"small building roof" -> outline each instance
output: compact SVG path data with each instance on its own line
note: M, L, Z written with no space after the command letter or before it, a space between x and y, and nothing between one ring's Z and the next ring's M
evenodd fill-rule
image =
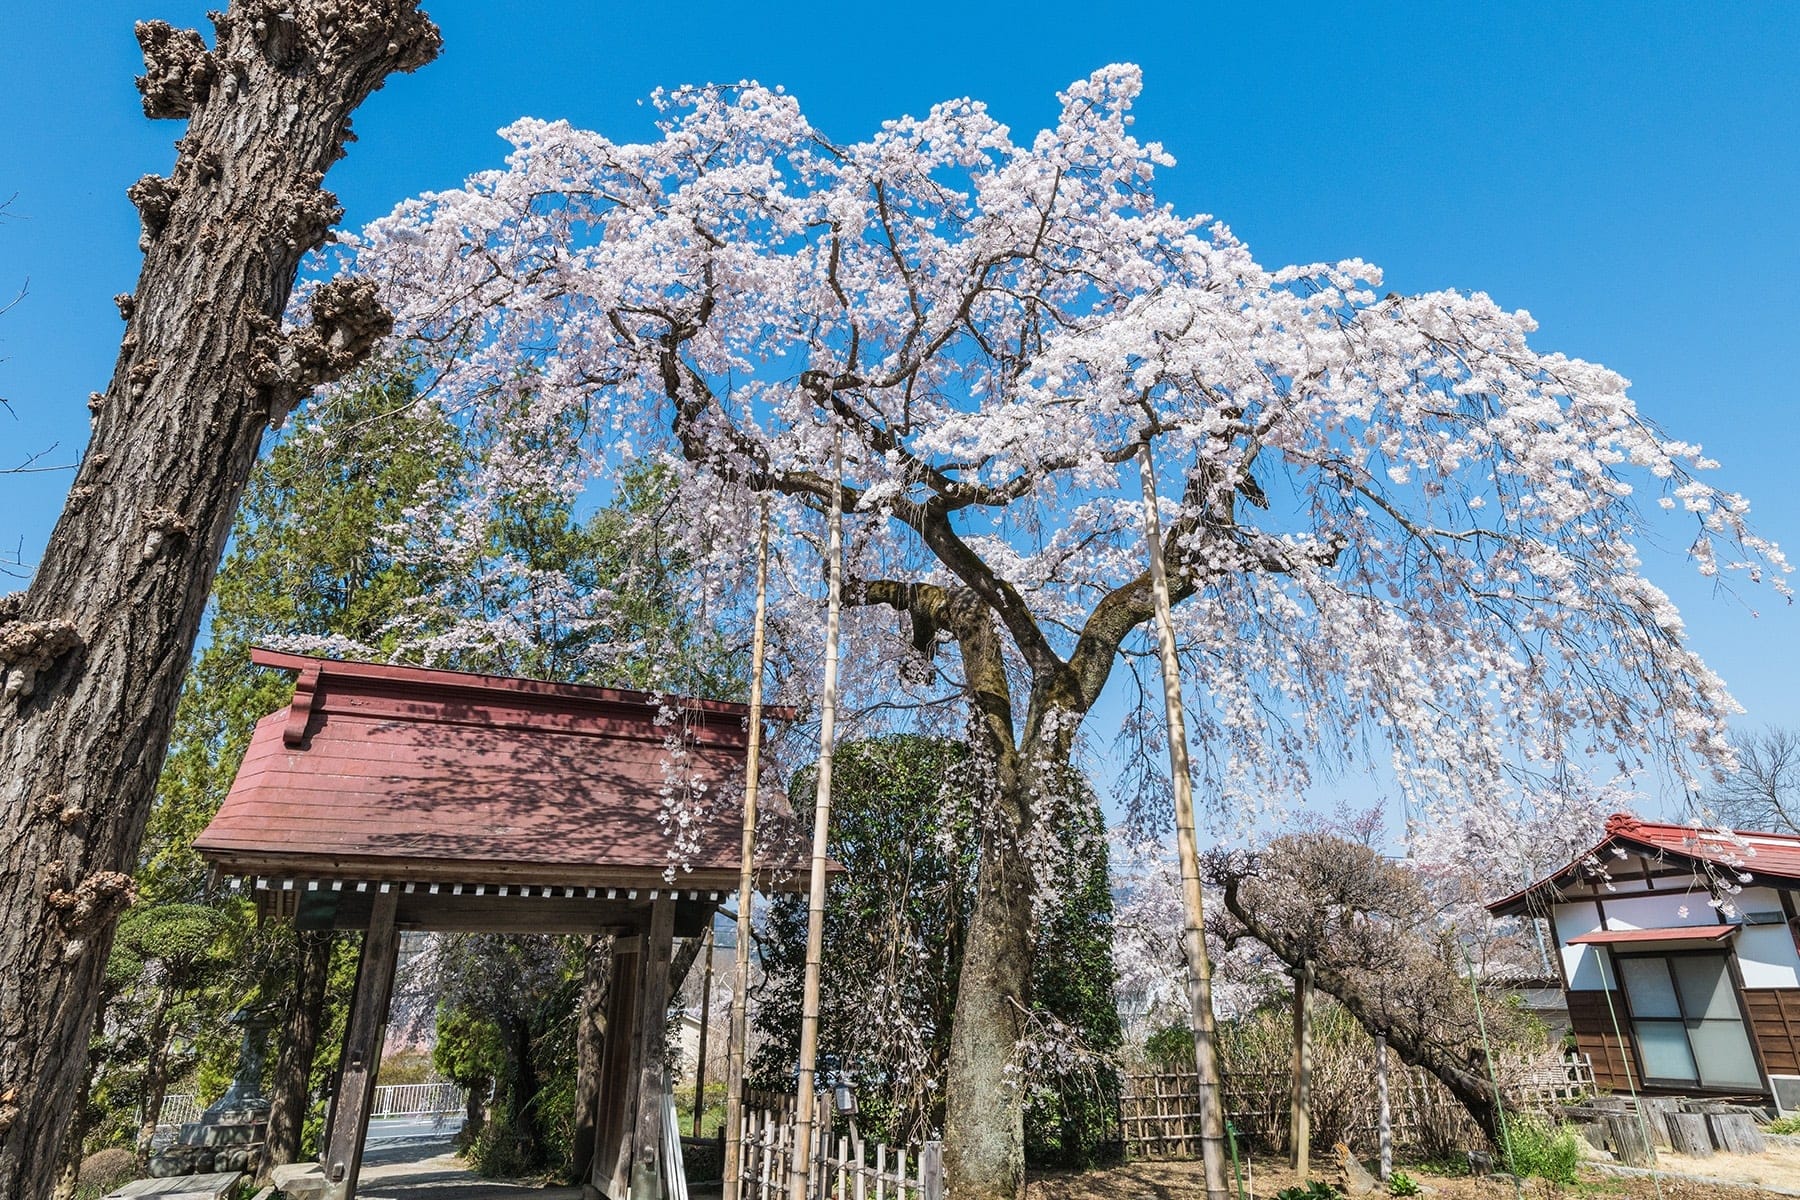
M194 844L206 860L226 874L435 883L597 887L735 889L738 880L748 709L744 705L396 665L329 660L256 649L253 663L299 672L294 700L258 723L239 773L219 812ZM804 887L785 874L805 865L797 849L757 863L764 886Z
M1763 882L1800 884L1800 836L1760 831L1721 831L1686 825L1642 820L1630 814L1615 813L1606 821L1604 837L1593 847L1562 868L1515 893L1486 906L1496 917L1547 911L1567 886L1602 878L1610 862L1622 854L1642 856L1702 873L1710 870L1728 872L1734 878L1739 871Z
M1603 945L1631 943L1712 942L1721 941L1739 931L1740 925L1708 925L1619 930L1599 930L1568 938L1567 943L1573 945Z

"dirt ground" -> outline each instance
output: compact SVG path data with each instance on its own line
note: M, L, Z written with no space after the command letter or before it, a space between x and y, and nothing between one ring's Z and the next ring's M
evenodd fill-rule
M1800 1194L1800 1150L1774 1146L1766 1155L1692 1159L1665 1153L1659 1154L1660 1180L1647 1176L1615 1176L1584 1168L1576 1185L1554 1185L1541 1180L1527 1181L1522 1188L1526 1200L1572 1200L1576 1197L1602 1197L1632 1200L1775 1200L1777 1196ZM1110 1169L1077 1173L1048 1173L1032 1178L1027 1189L1028 1200L1190 1200L1204 1193L1200 1163L1186 1162L1140 1162ZM1510 1181L1436 1175L1422 1168L1403 1168L1434 1197L1444 1200L1519 1200ZM1251 1161L1246 1179L1247 1194L1267 1200L1299 1180L1283 1163ZM1705 1176L1715 1180L1743 1181L1737 1184L1680 1179L1679 1175ZM1335 1180L1333 1172L1315 1172L1315 1178ZM1772 1193L1759 1184L1783 1190Z

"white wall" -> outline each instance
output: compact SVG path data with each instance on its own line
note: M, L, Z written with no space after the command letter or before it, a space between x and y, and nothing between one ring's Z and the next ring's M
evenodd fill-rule
M1566 976L1571 990L1601 990L1604 986L1594 947L1568 945L1569 938L1599 929L1600 925L1597 905L1590 900L1556 905L1553 909L1553 923Z
M1723 915L1711 906L1709 894L1702 888L1627 896L1605 896L1600 902L1578 901L1555 905L1552 918L1570 990L1601 990L1613 978L1610 964L1603 975L1597 947L1568 945L1570 938L1602 929L1599 911L1603 904L1609 929L1617 930L1716 925ZM1796 949L1793 935L1786 924L1745 926L1729 943L1736 951L1746 988L1800 988L1800 953ZM1770 888L1748 888L1733 901L1739 914L1783 911L1778 891Z
M1638 896L1621 897L1607 896L1601 900L1610 930L1646 929L1688 926L1712 926L1722 923L1721 913L1711 905L1709 892L1701 888L1678 892L1659 892Z

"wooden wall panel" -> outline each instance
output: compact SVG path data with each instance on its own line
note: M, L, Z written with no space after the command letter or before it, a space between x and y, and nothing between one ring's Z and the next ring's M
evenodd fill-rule
M1597 1087L1622 1094L1641 1082L1626 1020L1622 994L1611 992L1612 1011L1608 1007L1608 993L1600 990L1572 990L1566 992L1571 1024L1579 1052L1590 1056ZM1614 1029L1613 1016L1616 1010L1624 1044Z
M1800 989L1757 989L1745 988L1742 993L1746 1009L1767 1071L1777 1075L1800 1074Z

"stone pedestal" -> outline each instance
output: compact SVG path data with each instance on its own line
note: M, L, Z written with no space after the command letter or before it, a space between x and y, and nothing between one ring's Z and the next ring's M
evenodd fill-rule
M228 1091L202 1114L198 1121L181 1125L174 1144L155 1155L149 1163L151 1178L168 1178L215 1172L255 1172L261 1165L270 1107L260 1088L271 1018L261 1013L241 1009L231 1020L244 1029L239 1065Z

